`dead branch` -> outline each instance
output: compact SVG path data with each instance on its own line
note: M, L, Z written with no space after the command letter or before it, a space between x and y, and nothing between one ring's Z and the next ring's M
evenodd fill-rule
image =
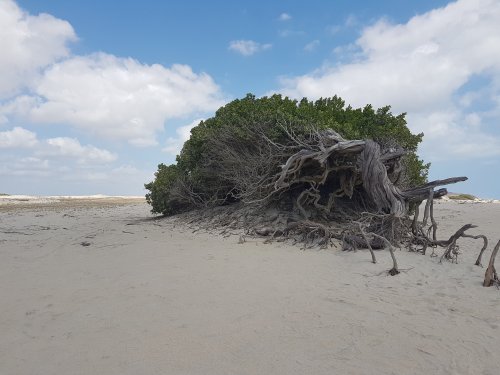
M443 240L439 241L432 241L433 244L442 247L446 247L446 249L440 259L440 263L444 258L448 259L451 259L451 255L450 257L451 252L455 249L456 243L459 238L463 236L466 231L472 228L476 228L477 226L471 224L467 224L463 226L452 235L448 240L444 241Z
M481 262L482 258L482 256L488 245L488 240L486 236L484 235L473 235L463 234L462 237L477 239L481 238L482 240L483 238L483 246L481 250L475 263L475 265L480 266L482 266Z
M436 180L420 186L410 189L403 191L402 194L408 201L422 201L427 198L429 189L434 189L435 187L442 186L464 181L468 179L467 177L455 177L442 180ZM440 189L434 192L434 199L447 194L446 189Z
M491 255L489 263L485 273L485 276L483 284L484 287L488 287L493 285L495 284L499 285L499 280L494 265L496 256L500 247L500 241L498 241Z
M394 252L393 245L384 237L378 235L374 233L372 233L373 236L378 238L382 240L386 245L388 248L390 252L393 263L393 267L388 271L388 274L392 276L396 275L400 273L397 262Z
M372 263L376 264L376 258L373 249L371 245L371 241L369 241L366 232L365 232L361 223L358 223L359 229L368 248L371 254L372 259Z

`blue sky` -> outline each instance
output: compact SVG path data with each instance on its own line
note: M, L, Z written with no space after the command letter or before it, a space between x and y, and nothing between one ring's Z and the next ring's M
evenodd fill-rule
M193 125L201 119L211 116L218 107L249 92L260 96L278 92L299 99L305 96L312 99L338 94L354 106L392 106L394 113L406 112L411 131L426 133L419 155L432 164L431 179L465 175L471 180L450 189L500 199L500 162L500 3L494 0L424 1L258 1L248 2L198 1L166 2L154 1L0 0L0 192L24 194L144 194L143 183L150 181L158 163L171 163Z

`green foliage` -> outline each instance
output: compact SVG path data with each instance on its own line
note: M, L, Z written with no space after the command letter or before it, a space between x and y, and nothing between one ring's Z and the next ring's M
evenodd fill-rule
M403 188L409 188L414 187L425 184L427 182L428 172L430 167L430 163L424 163L424 160L419 159L415 151L414 151L404 156L402 160L406 171L407 181L403 181Z
M152 207L152 212L161 213L165 215L176 213L175 207L176 208L172 201L170 191L174 183L179 177L179 168L175 165L166 166L166 165L162 163L158 165L158 169L155 173L155 180L145 185L145 188L150 191L146 196L146 200Z
M150 192L146 197L154 212L168 214L179 212L179 203L172 199L171 190L180 178L188 180L193 190L202 193L207 190L223 187L225 183L212 174L208 175L205 168L201 168L207 154L207 141L218 134L222 129L229 130L237 140L245 140L249 135L248 129L258 125L264 130L266 136L274 142L287 143L287 136L284 127L291 130L298 136L307 134L313 129L333 129L347 139L372 139L382 144L395 144L410 152L403 159L407 172L407 186L415 186L425 182L429 165L420 160L416 154L417 148L424 134L413 135L406 125L405 114L394 116L390 111L390 107L383 107L375 111L371 105L356 109L345 105L344 101L337 96L310 101L305 98L299 101L277 95L259 98L249 94L244 98L235 100L220 108L213 117L203 121L191 131L191 137L184 145L175 165L167 166L160 164L154 181L144 185ZM232 188L226 185L226 193Z

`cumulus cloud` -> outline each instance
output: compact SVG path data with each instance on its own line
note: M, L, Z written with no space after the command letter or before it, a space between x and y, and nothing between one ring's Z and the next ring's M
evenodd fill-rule
M2 180L3 188L15 193L21 191L36 194L45 193L37 190L41 184L59 186L63 180L72 181L80 180L82 184L90 184L85 178L101 173L106 175L106 180L110 181L114 177L130 180L130 175L145 176L130 166L117 167L113 168L113 162L117 159L117 155L107 150L90 145L82 145L77 139L64 137L47 138L43 139L33 132L20 127L16 127L11 130L0 132L0 155L0 180ZM1 178L5 175L9 178Z
M2 163L0 163L0 176L19 177L19 176L36 177L48 177L57 174L59 171L51 165L48 159L45 159L31 156L21 157L14 157L10 156L2 159ZM12 181L12 178L2 180L3 185Z
M161 150L172 155L178 155L180 152L184 143L190 138L191 133L191 129L198 125L203 119L197 119L189 124L178 128L176 130L177 137L169 137L166 142L166 146Z
M65 137L48 138L42 149L38 153L39 155L48 156L52 156L76 159L79 163L108 163L117 159L117 156L107 150L101 149L91 145L81 145L77 139Z
M173 65L170 69L160 65L146 65L130 58L121 58L102 53L87 56L76 56L57 63L48 68L33 88L33 94L20 96L5 104L0 110L6 116L18 116L35 123L51 123L69 124L88 131L92 134L100 135L110 138L127 140L131 144L139 146L156 144L155 133L163 129L166 120L198 112L211 111L222 104L220 89L208 75L203 73L197 74L187 65Z
M282 21L287 21L291 19L292 18L290 14L286 13L282 13L281 15L280 13L279 20Z
M98 53L80 56L71 53L70 45L78 39L70 23L47 14L32 15L21 9L13 0L0 0L0 124L9 129L0 133L0 175L26 176L25 180L8 179L12 187L25 186L29 176L51 177L45 180L46 186L50 186L54 176L53 189L61 189L57 182L77 180L87 187L91 186L82 182L87 177L105 176L107 192L119 185L123 187L114 190L120 191L126 185L142 186L143 177L151 178L153 171L142 172L129 165L115 168L118 156L113 152L63 136L47 138L26 129L12 125L22 123L32 129L38 125L59 126L61 134L66 128L76 128L90 138L95 137L127 142L136 146L156 145L156 136L162 132L172 119L193 117L210 113L226 102L219 87L207 73L193 71L189 65L178 64L167 67L159 64L145 64L131 58L119 57L104 53ZM261 44L260 49L270 48ZM117 179L125 183L116 184Z
M14 95L37 79L43 68L57 60L69 55L68 43L76 40L76 36L72 27L68 22L56 18L48 14L42 14L35 16L30 15L19 8L15 2L10 0L0 0L0 7L0 99Z
M273 46L270 44L263 44L250 40L235 40L230 42L229 46L229 50L231 50L244 56L250 56L255 54L255 53L270 49Z
M178 64L168 67L157 64L149 65L130 58L123 58L104 53L99 53L83 56L72 56L67 45L76 39L75 32L69 23L47 14L33 16L22 10L12 0L0 0L0 99L0 125L18 121L34 124L61 124L79 128L91 135L126 141L135 146L155 145L157 135L170 119L214 111L224 102L220 88L207 73L194 73L190 66ZM258 46L262 50L268 47Z
M435 161L453 160L463 158L485 158L496 157L500 155L500 138L481 130L479 124L474 124L471 130L467 114L462 113L454 108L448 110L435 111L429 112L417 112L409 114L407 118L410 125L417 128L416 131L423 130L425 134L422 152L425 153L425 157Z
M0 148L30 148L36 145L38 142L36 134L30 131L20 127L15 127L11 130L0 132Z
M108 163L116 160L117 156L109 151L90 145L81 145L79 141L75 138L61 137L51 138L39 140L36 133L20 127L15 127L11 130L0 132L0 148L11 149L29 149L37 156L68 158L76 160L81 163Z
M492 149L500 147L500 139L487 135L481 128L482 115L478 113L471 117L457 102L457 97L466 96L468 92L463 92L464 85L477 75L484 75L491 86L487 92L495 91L490 99L500 93L500 49L496 48L500 43L500 2L493 0L460 0L443 7L414 17L404 24L392 24L385 20L381 20L365 29L355 44L356 50L350 63L323 67L306 75L283 79L281 92L290 96L315 98L338 94L355 107L370 103L380 107L391 103L393 110L409 112L409 123L415 131L425 131L424 151L429 154L435 150L438 142L445 143L452 155L473 156L470 134L465 127L472 122L475 126L475 139L488 139ZM445 123L449 137L445 137L434 129L442 129ZM352 47L345 50L352 52ZM443 112L448 116L441 116Z
M0 178L2 182L2 191L14 194L30 194L37 195L42 194L53 195L82 194L86 195L102 193L124 195L122 194L144 195L142 182L153 180L153 171L143 171L132 165L126 164L115 167L103 163L85 164L79 163L73 158L66 158L51 156L32 156L4 155L0 154Z

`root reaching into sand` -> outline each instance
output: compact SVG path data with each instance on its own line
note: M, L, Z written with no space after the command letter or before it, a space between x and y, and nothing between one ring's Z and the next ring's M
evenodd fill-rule
M500 241L498 241L491 255L488 267L487 267L483 284L483 286L488 287L494 285L500 286L500 282L494 265L496 256L500 247Z
M222 234L232 233L236 230L244 230L246 236L265 237L266 241L288 241L301 244L303 248L317 247L322 248L330 246L334 240L341 240L343 250L368 249L373 263L377 262L374 250L385 248L389 250L394 266L388 273L395 275L399 273L394 248L402 247L425 255L428 248L432 248L432 256L437 256L436 248L445 248L439 260L458 261L459 249L458 240L463 237L484 240L484 245L475 264L480 264L482 255L487 246L487 238L482 235L470 235L465 232L476 227L472 224L464 225L446 240L438 240L438 224L434 216L434 200L447 194L447 190L441 186L466 181L467 177L456 177L433 181L417 187L402 189L400 181L404 173L401 161L406 151L396 147L384 147L372 140L346 140L332 130L314 131L307 137L298 137L285 128L290 142L285 145L274 143L257 129L248 132L255 138L252 148L246 143L240 147L231 144L232 135L222 133L208 144L213 158L209 164L234 185L229 197L208 197L192 191L185 185L174 191L180 197L184 194L186 201L192 201L195 196L199 209L179 215L188 224L207 229L223 228ZM220 198L224 204L212 204Z
M464 234L463 235L462 237L477 239L479 239L479 238L483 239L483 246L481 250L475 263L475 265L480 266L482 266L481 259L482 261L482 256L484 252L488 246L488 240L486 236L482 235L474 235L476 236Z

